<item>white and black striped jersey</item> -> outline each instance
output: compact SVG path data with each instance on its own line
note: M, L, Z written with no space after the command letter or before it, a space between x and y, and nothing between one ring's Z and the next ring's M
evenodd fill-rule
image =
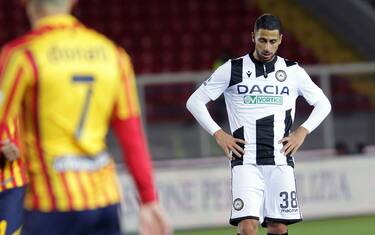
M310 105L313 105L324 95L322 91L311 79L304 69L296 63L277 56L271 61L266 63L262 63L256 60L250 53L240 58L229 60L215 71L202 85L200 89L208 95L211 100L216 100L223 92L224 94L230 127L233 136L237 138L245 139L247 143L244 147L245 153L243 158L238 158L233 154L236 159L232 161L232 165L243 164L274 165L294 165L294 159L290 156L284 156L280 151L283 145L278 143L281 139L289 134L295 114L295 104L298 96L303 96Z

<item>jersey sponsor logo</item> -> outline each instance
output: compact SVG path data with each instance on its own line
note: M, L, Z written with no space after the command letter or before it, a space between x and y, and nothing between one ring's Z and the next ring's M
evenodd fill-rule
M242 210L243 206L244 208L244 203L242 199L238 198L234 200L233 204L233 208L238 211Z
M55 170L58 172L75 171L96 171L107 165L110 161L110 157L107 153L103 152L95 156L65 156L57 157L55 160L53 165Z
M247 104L269 104L282 105L283 103L283 97L281 96L263 96L249 95L245 95L244 98L244 103Z
M275 77L278 81L283 82L286 80L287 76L286 72L283 70L279 70L275 73Z
M255 85L251 86L243 85L237 85L237 90L238 94L256 94L263 95L261 94L274 95L289 95L289 88L286 86L280 87L276 85L267 85L263 86Z

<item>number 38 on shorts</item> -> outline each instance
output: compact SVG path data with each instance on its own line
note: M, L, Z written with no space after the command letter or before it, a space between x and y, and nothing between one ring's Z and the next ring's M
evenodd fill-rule
M232 209L230 221L231 225L238 225L239 222L245 219L255 219L260 221L264 226L266 222L281 222L285 224L291 224L300 221L302 218L299 208L295 182L294 171L293 167L286 165L263 165L245 164L232 167Z

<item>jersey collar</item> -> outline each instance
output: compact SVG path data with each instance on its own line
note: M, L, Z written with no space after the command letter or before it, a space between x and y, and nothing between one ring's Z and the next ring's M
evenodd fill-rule
M48 27L47 28L52 27L50 28L59 27L72 27L76 26L80 24L78 20L74 17L70 15L64 14L59 14L61 15L56 15L44 17L38 20L36 24L36 29Z
M276 64L277 59L277 55L275 54L274 58L270 61L266 62L262 62L256 59L253 55L253 53L249 53L249 56L253 63L256 64L264 65L269 66L267 65L274 66L275 62Z
M256 60L252 53L249 53L249 56L253 63L254 63L256 72L256 77L263 76L266 78L268 77L268 74L275 71L275 64L277 60L277 55L275 55L273 59L271 61L263 63L263 62Z

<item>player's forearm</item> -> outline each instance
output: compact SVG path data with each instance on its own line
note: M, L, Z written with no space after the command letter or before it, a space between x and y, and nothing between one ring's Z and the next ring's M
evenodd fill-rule
M191 95L186 104L187 109L188 109L201 126L211 135L212 135L217 131L221 129L218 125L212 118L208 111L206 105L211 99L199 89L198 89Z
M314 104L314 108L311 113L309 117L301 126L307 129L309 133L310 133L321 124L321 123L327 116L330 113L331 109L331 105L329 101L326 96L322 95L320 99Z
M151 163L151 159L146 142L144 137L140 119L139 117L134 117L124 120L114 120L112 123L112 127L118 139L118 141L122 149L124 156L124 160L130 172L133 177L137 187L142 203L151 202L157 200L156 192L153 180L153 173Z

